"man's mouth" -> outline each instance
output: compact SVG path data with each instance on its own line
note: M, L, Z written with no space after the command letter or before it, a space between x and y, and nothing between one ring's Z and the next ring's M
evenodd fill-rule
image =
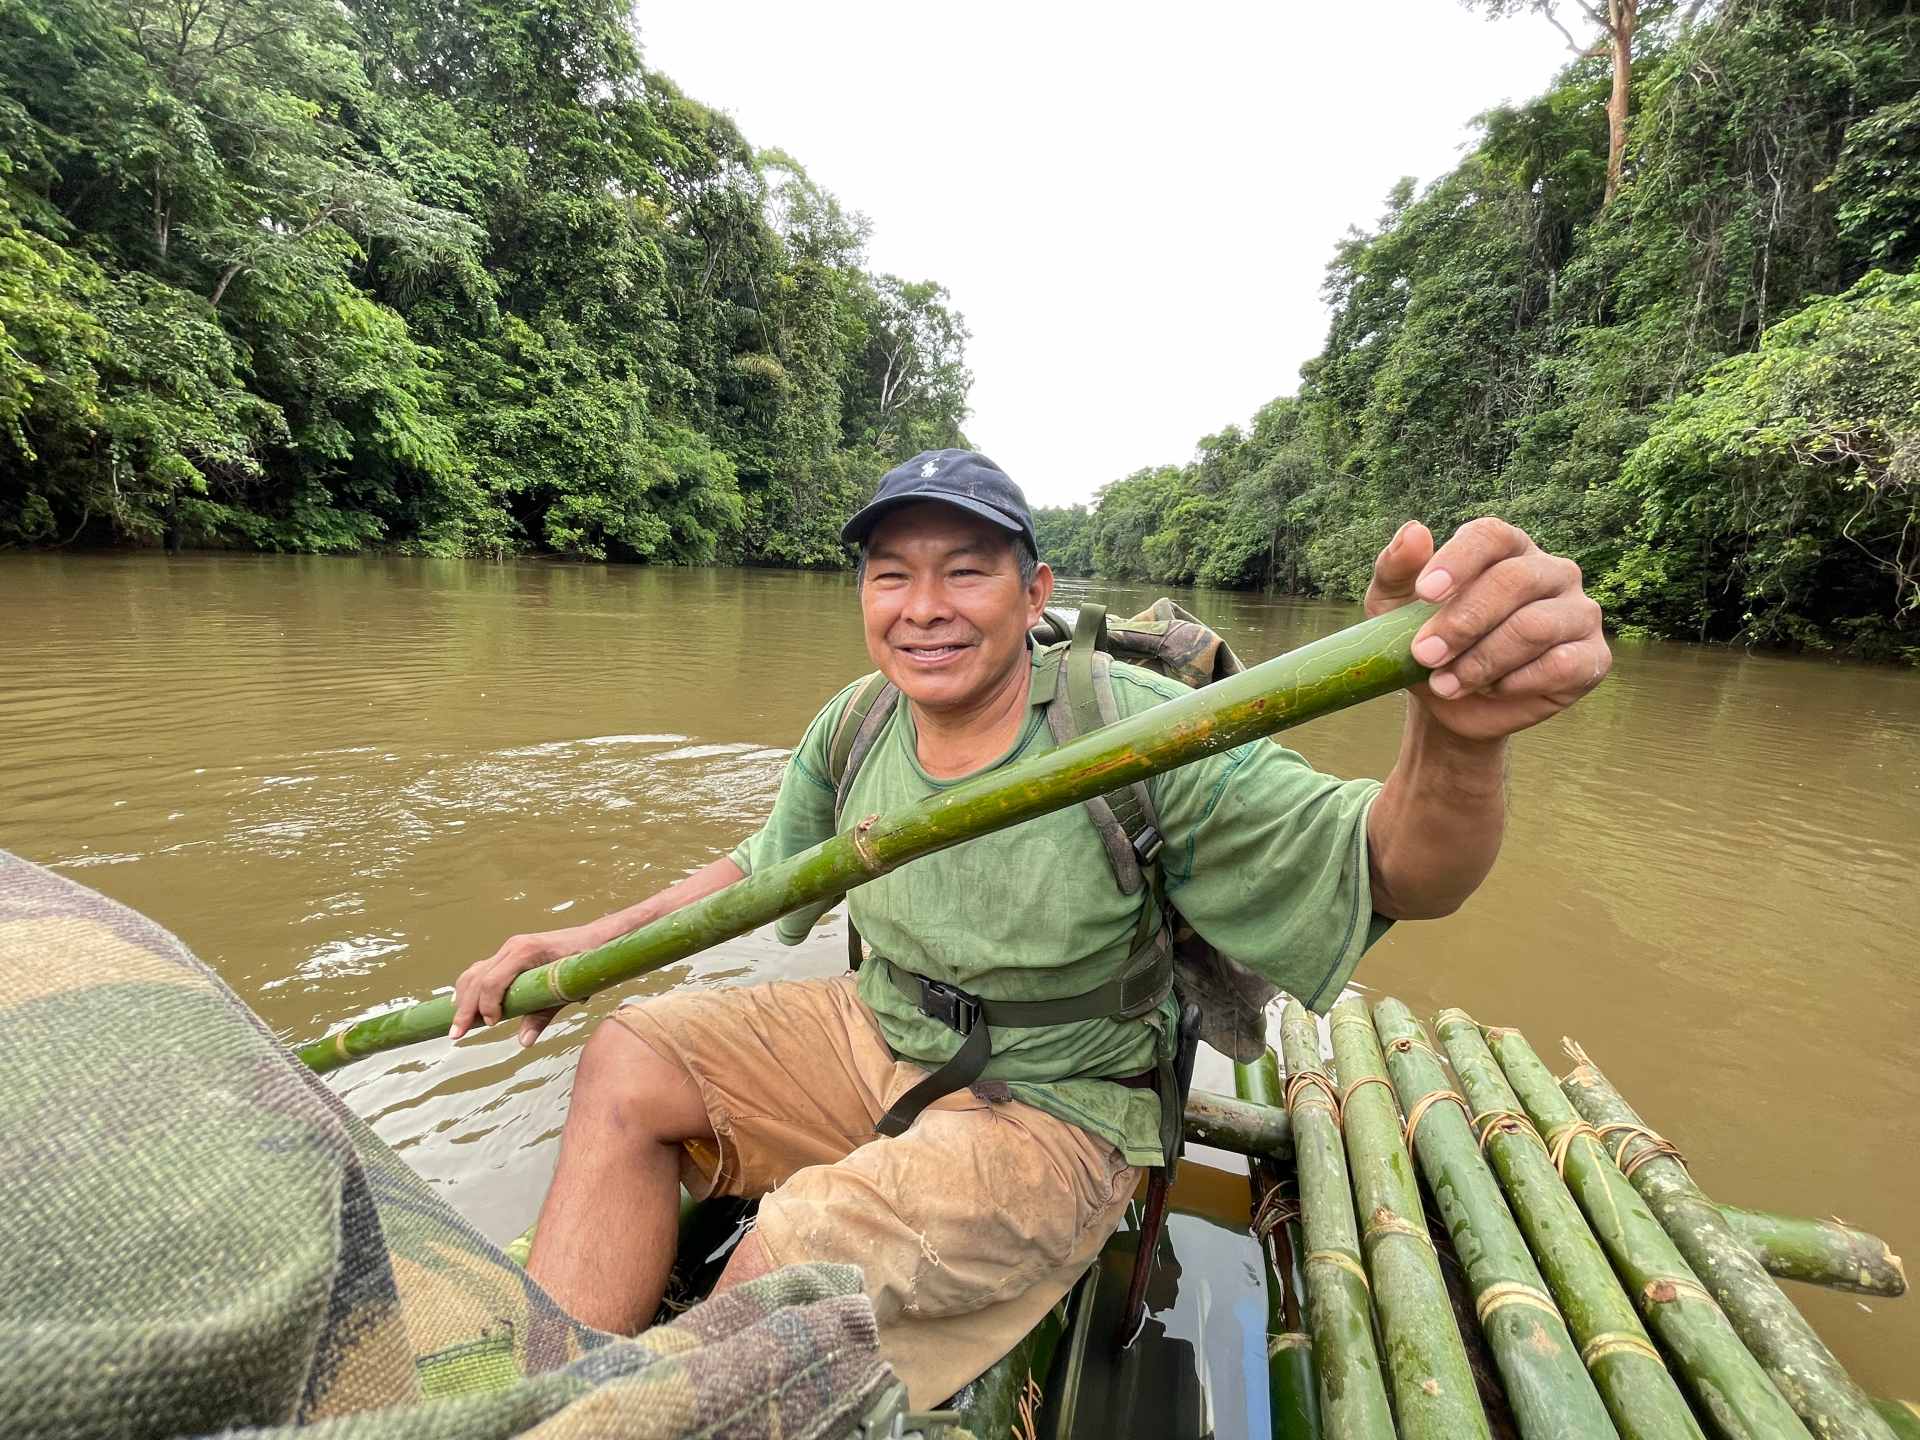
M955 659L971 646L965 643L952 642L941 644L918 644L897 646L896 649L914 663L927 666L938 665Z

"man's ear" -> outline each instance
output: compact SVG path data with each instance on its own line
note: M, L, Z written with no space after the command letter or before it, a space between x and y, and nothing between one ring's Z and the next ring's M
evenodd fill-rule
M1042 611L1050 601L1054 588L1054 577L1050 567L1044 562L1038 562L1032 583L1028 586L1027 596L1029 603L1029 628L1040 621Z

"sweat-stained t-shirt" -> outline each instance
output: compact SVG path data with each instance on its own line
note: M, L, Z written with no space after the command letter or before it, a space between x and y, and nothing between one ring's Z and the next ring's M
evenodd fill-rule
M1161 775L1148 782L1166 842L1160 857L1168 898L1197 933L1224 954L1316 1009L1332 1003L1380 928L1372 916L1365 819L1380 786L1373 780L1343 781L1318 773L1297 753L1262 739ZM914 861L856 889L849 896L851 918L870 950L898 966L991 1000L1043 1000L1082 994L1120 971L1151 887L1129 897L1120 891L1098 833L1079 804ZM1134 1164L1159 1164L1159 1101L1153 1092L1110 1083L1149 1070L1174 1030L1172 999L1154 1016L1025 1028L991 1027L992 1057L981 1079L1007 1082L1015 1097L1110 1140ZM731 856L748 874L791 858L836 833L828 748L858 682L837 694L815 718L789 762L771 815ZM901 700L854 779L844 812L847 821L920 802L973 776L937 781L920 768L911 706ZM932 1069L949 1059L962 1042L957 1032L919 1012L889 981L881 965L862 968L858 989L896 1055ZM985 773L1055 748L1043 710L1057 686L1061 650L1031 651L1030 709L1018 740ZM1123 718L1189 692L1178 682L1117 661L1111 668L1115 703ZM823 905L786 916L776 926L781 941L797 945L828 906Z

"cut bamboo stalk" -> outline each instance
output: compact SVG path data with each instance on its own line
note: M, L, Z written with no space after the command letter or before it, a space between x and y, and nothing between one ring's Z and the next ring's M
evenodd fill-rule
M1904 1294L1907 1288L1903 1264L1884 1239L1837 1220L1792 1216L1722 1204L1717 1208L1772 1276L1848 1291L1892 1298Z
M1281 1035L1286 1062L1306 1257L1309 1323L1315 1361L1321 1379L1323 1428L1335 1440L1392 1440L1394 1430L1383 1368L1375 1342L1370 1299L1342 1139L1334 1105L1332 1082L1322 1064L1316 1023L1298 1001L1289 1001L1282 1016ZM1319 1081L1301 1081L1303 1075L1318 1075Z
M1613 1421L1624 1440L1665 1440L1702 1434L1685 1399L1666 1369L1580 1211L1472 1019L1459 1009L1448 1009L1436 1015L1436 1028L1471 1109L1485 1154L1506 1195L1512 1213L1544 1275Z
M1283 1186L1283 1173L1269 1162L1256 1157L1249 1160L1253 1229L1265 1263L1268 1306L1267 1337L1270 1429L1276 1440L1316 1440L1322 1433L1319 1398L1310 1336L1305 1325L1305 1290L1300 1259L1303 1241L1297 1205ZM1275 1110L1283 1107L1283 1092L1274 1055L1270 1048L1253 1064L1235 1063L1235 1090L1240 1100Z
M1489 1027L1483 1034L1530 1120L1546 1141L1564 1155L1564 1178L1618 1275L1639 1308L1709 1431L1728 1440L1805 1440L1806 1430L1715 1303L1698 1282L1675 1245L1582 1121L1545 1065L1516 1030Z
M1291 1125L1284 1108L1256 1104L1198 1089L1190 1091L1184 1115L1183 1134L1187 1140L1286 1165L1294 1157Z
M1646 1142L1627 1138L1621 1163L1634 1186L1780 1391L1817 1440L1894 1440L1890 1429L1858 1387L1676 1158L1647 1151ZM1645 1131L1644 1122L1577 1045L1566 1043L1577 1064L1560 1086L1584 1119L1594 1126L1626 1125Z
M800 909L830 901L917 858L1069 806L1343 708L1405 688L1428 673L1410 657L1411 640L1436 607L1416 602L1087 734L1046 753L956 785L920 803L873 817L779 865L771 866L603 946L529 970L514 980L505 997L502 1019L552 1009L665 966ZM315 1071L328 1072L370 1054L447 1035L452 1021L452 998L441 996L360 1020L300 1048L299 1058Z
M1357 1208L1399 1435L1405 1440L1455 1440L1490 1436L1424 1217L1417 1181L1403 1140L1398 1112L1373 1024L1362 1001L1354 997L1336 1004L1330 1018L1336 1065L1344 1084L1343 1114L1347 1157Z
M1499 1184L1482 1159L1466 1112L1423 1028L1403 1002L1387 997L1374 1005L1374 1021L1402 1112L1408 1116L1413 1152L1465 1268L1480 1321L1523 1436L1536 1440L1582 1437L1604 1440L1616 1434L1607 1410L1507 1206Z

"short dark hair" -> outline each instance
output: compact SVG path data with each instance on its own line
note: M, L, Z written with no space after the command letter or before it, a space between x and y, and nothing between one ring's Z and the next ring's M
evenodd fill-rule
M1036 552L1023 536L1009 534L1006 538L1017 554L1020 578L1023 589L1030 587L1037 572L1039 560ZM855 569L856 589L863 588L868 562L868 544L863 541Z

